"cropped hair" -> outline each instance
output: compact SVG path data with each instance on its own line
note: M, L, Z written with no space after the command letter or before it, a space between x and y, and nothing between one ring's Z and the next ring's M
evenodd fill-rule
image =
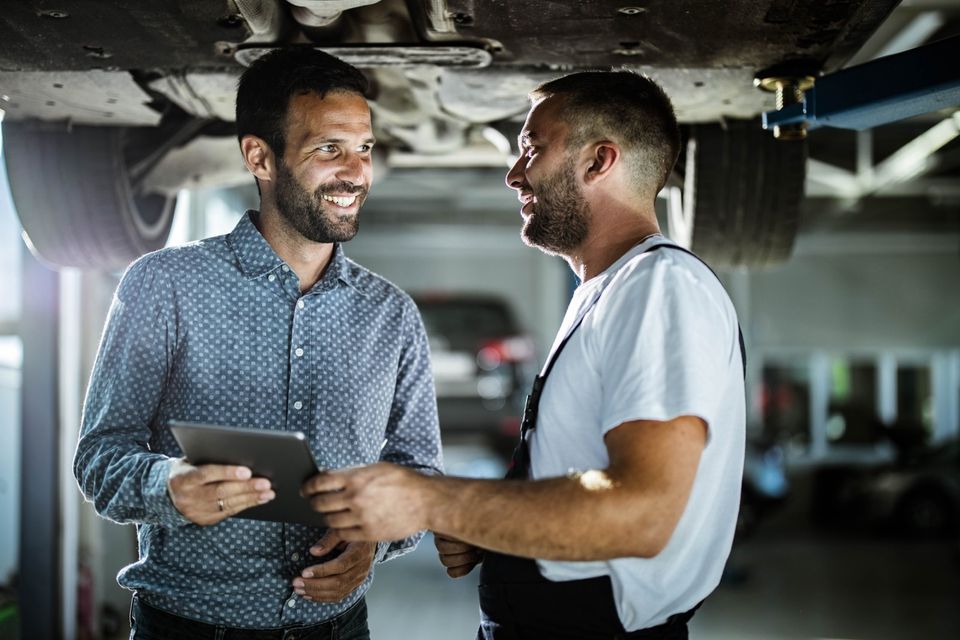
M543 83L529 94L533 102L555 96L559 98L559 116L570 125L567 143L568 150L578 149L584 145L601 140L610 140L620 144L637 192L646 193L655 187L657 193L666 184L678 157L680 149L680 132L671 102L662 88L645 76L631 71L585 71L571 74Z
M236 101L236 124L238 141L247 135L254 135L264 140L278 157L283 157L285 145L284 135L286 116L291 98L298 95L314 93L322 97L331 92L345 92L365 95L369 87L367 79L359 70L337 58L311 47L290 47L273 51L255 60L243 73L239 82Z

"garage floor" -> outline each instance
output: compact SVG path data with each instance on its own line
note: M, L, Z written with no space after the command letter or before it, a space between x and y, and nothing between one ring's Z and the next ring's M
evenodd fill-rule
M707 601L691 623L691 637L702 640L737 639L743 640L802 639L885 640L927 638L960 638L960 550L947 543L917 544L829 538L765 539L759 537L737 549L731 563L731 576ZM435 558L431 540L426 540L416 552L380 568L368 599L374 640L449 640L474 638L477 624L476 571L466 579L448 580Z

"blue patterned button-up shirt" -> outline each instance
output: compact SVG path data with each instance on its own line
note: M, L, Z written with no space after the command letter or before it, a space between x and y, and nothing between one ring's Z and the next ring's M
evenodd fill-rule
M150 604L188 618L235 627L268 628L317 623L345 611L367 591L373 576L339 604L312 603L294 595L290 580L318 560L307 552L324 532L308 526L231 518L209 528L192 524L174 508L166 488L171 459L183 455L166 426L170 419L306 433L318 466L334 468L387 460L436 474L442 467L435 398L426 339L419 313L410 298L388 282L346 258L339 244L322 279L301 296L297 275L276 255L252 222L253 211L244 216L231 234L147 255L128 268L115 295L86 397L81 434L74 465L80 488L101 515L117 522L138 524L139 560L121 571L117 581ZM419 536L378 546L377 561L403 554L417 544Z

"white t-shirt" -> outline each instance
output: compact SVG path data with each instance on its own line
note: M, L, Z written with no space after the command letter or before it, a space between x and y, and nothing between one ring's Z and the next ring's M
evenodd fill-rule
M620 619L628 632L663 623L670 615L691 609L716 588L731 547L738 510L744 453L745 411L743 373L735 309L718 280L700 261L680 250L663 248L644 255L644 249L669 242L657 235L634 247L604 272L580 285L574 295L552 349L568 332L574 321L598 294L603 293L572 336L547 379L540 402L537 427L531 435L531 465L533 478L559 477L570 472L607 468L609 461L603 438L608 431L629 420L669 420L682 415L697 415L708 424L708 435L687 506L664 551L650 559L631 557L592 562L537 561L545 578L560 581L610 575Z

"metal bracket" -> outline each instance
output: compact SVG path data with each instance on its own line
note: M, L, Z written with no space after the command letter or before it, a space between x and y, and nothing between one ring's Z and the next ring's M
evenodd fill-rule
M763 114L763 129L773 129L806 124L807 130L824 126L847 129L862 130L929 112L960 105L960 35L840 71L817 79L815 85L805 92L803 99L778 111L770 111Z
M475 46L452 45L444 46L414 44L410 45L398 44L394 45L373 45L326 47L316 47L360 69L368 69L382 67L416 67L424 65L432 65L441 67L482 68L490 65L493 57L489 51ZM233 52L235 59L244 66L249 66L253 61L279 47L271 45L242 45Z

